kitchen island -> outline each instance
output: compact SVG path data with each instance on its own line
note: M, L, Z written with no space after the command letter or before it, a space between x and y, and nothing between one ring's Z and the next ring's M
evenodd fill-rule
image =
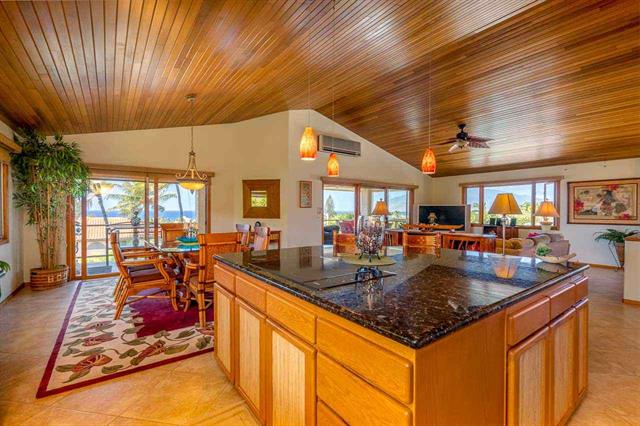
M331 248L318 246L216 255L214 298L215 359L263 423L282 425L344 424L437 425L563 424L567 421L587 389L587 362L588 282L584 266L548 265L534 259L441 249L435 254L405 254L399 249L389 248L387 254L397 263L371 271L331 256Z

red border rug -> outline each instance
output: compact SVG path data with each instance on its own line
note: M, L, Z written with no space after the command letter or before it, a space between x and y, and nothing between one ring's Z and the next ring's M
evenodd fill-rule
M174 312L167 299L147 299L125 307L119 320L113 320L115 308L112 295L115 284L115 278L79 282L50 357L36 395L40 398L177 361L208 352L213 350L212 326L202 329L198 327L196 307L192 307L187 313Z

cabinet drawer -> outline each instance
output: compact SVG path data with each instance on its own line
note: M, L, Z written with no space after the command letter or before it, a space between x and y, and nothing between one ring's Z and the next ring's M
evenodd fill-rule
M317 345L318 349L352 371L358 374L367 381L404 403L410 403L412 399L411 391L412 387L412 363L342 328L320 319L317 322Z
M411 425L411 411L406 407L395 401L322 354L318 354L317 361L317 396L324 401L348 424L353 426L362 425Z
M235 293L235 275L232 273L224 269L217 265L214 265L214 278L216 282L224 288L233 293Z
M303 309L296 306L292 303L269 292L266 297L266 309L268 316L298 336L310 343L315 343L315 315Z
M577 281L575 285L576 290L576 300L579 301L579 300L587 298L588 294L588 277L583 277L578 281Z
M347 426L347 424L336 414L324 403L318 399L316 408L317 416L317 426Z
M507 321L507 340L509 345L513 346L525 338L546 325L550 320L550 299L545 297L522 308L515 312L509 314Z
M236 276L236 295L263 313L266 308L266 291L258 285L253 283L246 279L240 276Z
M576 302L576 289L574 283L568 283L556 289L549 294L550 302L550 310L551 320L567 310Z

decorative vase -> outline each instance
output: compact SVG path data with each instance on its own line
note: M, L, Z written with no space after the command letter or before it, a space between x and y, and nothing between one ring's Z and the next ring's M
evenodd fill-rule
M368 257L370 261L373 256L380 258L379 253L382 247L384 239L385 225L384 221L381 216L359 216L356 231L356 247L358 248L360 255L360 259L364 256Z
M621 243L617 242L613 244L615 249L616 254L621 268L624 266L625 258L625 243Z

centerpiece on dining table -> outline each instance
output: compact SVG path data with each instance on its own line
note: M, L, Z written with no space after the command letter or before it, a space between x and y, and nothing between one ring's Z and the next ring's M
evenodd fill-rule
M355 245L359 253L351 258L351 257L343 259L349 263L374 266L394 264L396 262L391 259L380 255L383 245L386 226L385 217L389 214L386 202L379 200L376 204L370 216L360 216L357 220Z

